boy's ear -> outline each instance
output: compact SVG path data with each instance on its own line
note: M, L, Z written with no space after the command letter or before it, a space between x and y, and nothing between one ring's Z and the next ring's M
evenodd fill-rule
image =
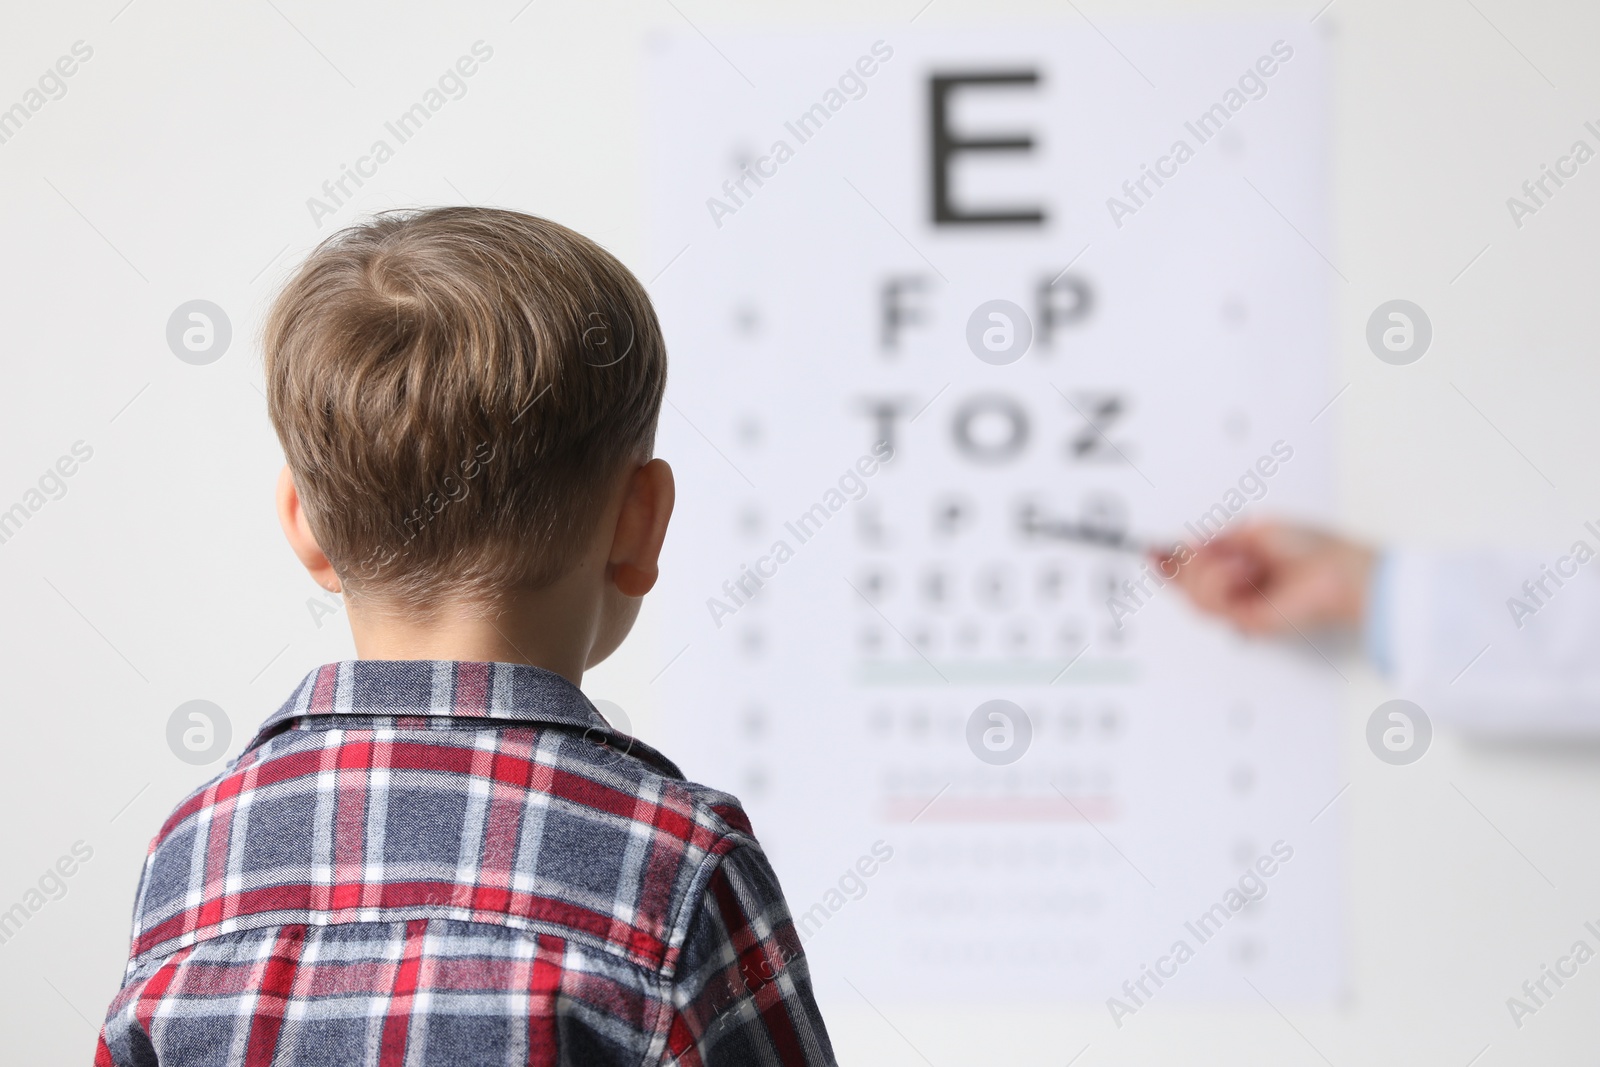
M276 508L283 531L295 555L319 585L332 592L341 593L341 582L330 562L320 548L310 528L289 468L286 464L279 476L276 491Z
M659 575L659 557L675 502L675 482L670 466L662 459L652 459L628 475L608 561L608 571L617 590L627 597L642 597L652 589Z

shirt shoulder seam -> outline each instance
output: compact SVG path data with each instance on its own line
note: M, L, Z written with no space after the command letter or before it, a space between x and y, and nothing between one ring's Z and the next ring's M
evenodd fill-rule
M669 945L659 972L668 985L668 993L676 984L678 963L688 935L688 926L709 892L710 881L728 856L741 846L761 851L759 842L753 837L730 826L707 850L668 924Z
M397 914L377 918L314 920L285 921L262 916L263 921L251 922L249 917L241 918L230 930L207 933L190 940L174 939L161 948L154 948L130 958L126 970L129 977L142 967L153 966L158 969L178 954L204 944L225 939L233 935L292 927L320 928L329 929L364 925L379 926L402 924L413 921L449 921L471 926L508 931L518 937L529 938L548 937L585 949L598 951L648 975L660 974L660 963L651 959L645 959L614 942L580 931L544 922L533 922L509 915L500 916L504 921L448 914L436 908L408 908Z

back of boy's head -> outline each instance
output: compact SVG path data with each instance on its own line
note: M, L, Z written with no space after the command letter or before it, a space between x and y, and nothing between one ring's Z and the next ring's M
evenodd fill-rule
M656 317L642 285L620 262L584 236L547 220L502 209L446 208L385 214L334 235L314 251L271 308L263 338L269 410L312 531L350 595L420 611L446 600L491 602L515 590L542 588L567 573L591 533L623 467L650 457L666 376L665 349Z

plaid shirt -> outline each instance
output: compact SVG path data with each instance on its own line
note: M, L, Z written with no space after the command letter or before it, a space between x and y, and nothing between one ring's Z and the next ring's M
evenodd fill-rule
M778 882L735 798L689 782L663 755L612 730L573 684L540 668L505 663L349 661L314 670L227 771L181 803L153 841L138 891L129 964L102 1031L96 1065L301 1065L411 1067L523 1064L833 1064L831 1047L812 995L807 966Z

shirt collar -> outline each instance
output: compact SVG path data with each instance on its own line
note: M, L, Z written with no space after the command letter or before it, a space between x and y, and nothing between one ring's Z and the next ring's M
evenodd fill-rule
M527 664L413 660L347 660L323 665L308 673L285 703L265 721L246 751L250 751L297 719L314 716L425 716L467 720L462 728L514 725L538 725L574 728L589 740L636 755L680 780L683 776L676 766L654 749L612 728L576 685L557 673Z

